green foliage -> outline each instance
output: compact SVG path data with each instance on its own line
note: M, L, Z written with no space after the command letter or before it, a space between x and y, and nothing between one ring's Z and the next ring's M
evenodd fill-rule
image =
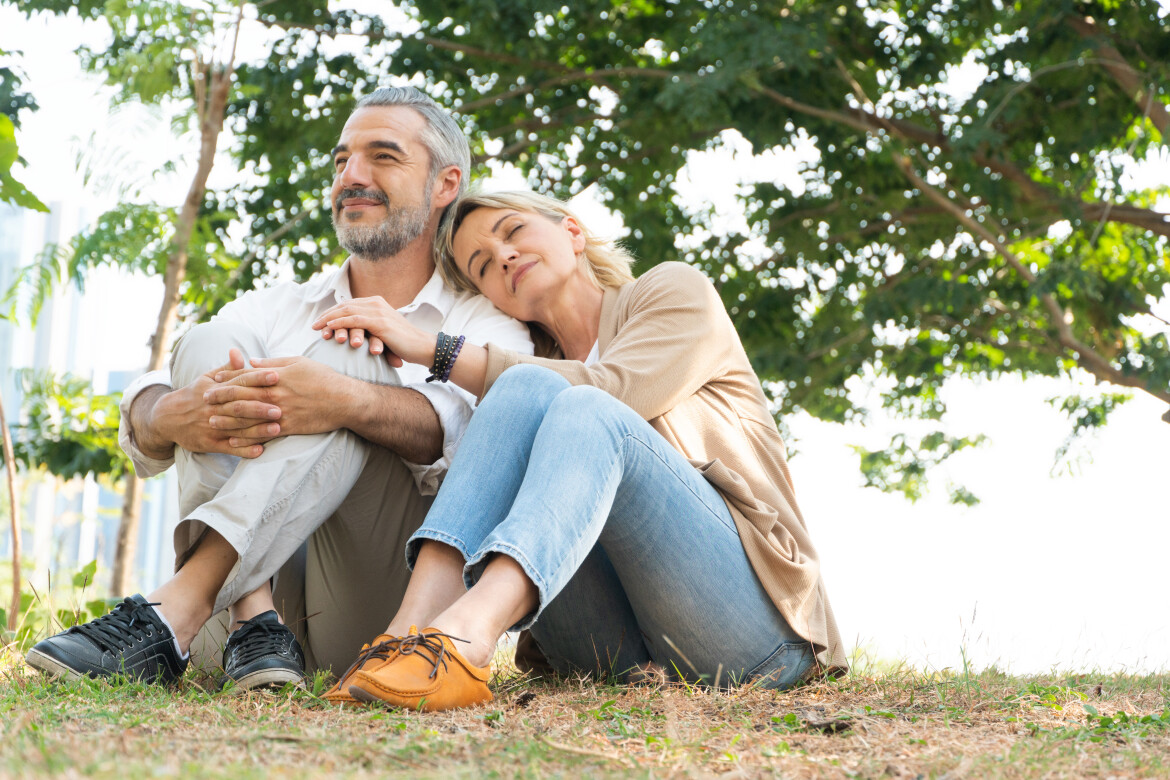
M15 459L27 469L43 468L53 475L66 480L90 474L105 477L114 482L128 471L129 461L118 445L119 407L120 394L95 394L87 381L68 375L59 376L46 372L21 371L21 379L24 390L23 413L24 424L13 427L13 446Z
M1072 431L1058 449L1054 458L1053 473L1063 466L1071 475L1074 471L1075 458L1070 458L1070 453L1078 443L1084 440L1086 436L1103 427L1116 409L1131 399L1131 395L1124 393L1105 393L1095 397L1075 395L1062 398L1056 397L1047 399L1048 404L1066 414L1072 423Z
M1170 223L1152 207L1165 192L1122 190L1126 160L1164 153L1165 107L1170 99L1170 23L1155 0L997 4L979 0L867 0L843 5L802 0L711 0L704 2L583 0L570 7L559 0L402 2L406 23L391 27L381 15L329 8L322 0L255 4L255 15L275 36L267 58L240 67L227 114L244 183L206 196L199 238L209 268L232 270L187 292L188 313L211 313L233 295L263 283L277 263L289 263L300 280L339 258L325 195L331 174L327 155L356 97L383 83L415 82L462 117L481 173L490 159L514 163L536 189L567 198L592 185L627 224L640 271L665 260L685 260L712 277L781 416L799 410L836 423L864 418L849 387L859 379L885 389L883 404L894 415L938 420L946 411L940 390L951 377L1069 376L1083 370L1170 399L1170 339L1134 325L1170 287ZM90 66L142 101L189 97L195 87L185 63L207 48L207 33L228 6L18 0L19 8L106 18L113 35L110 49L86 54ZM677 184L688 159L743 140L757 156L802 152L795 170L780 170L763 159L739 183L735 219L679 202ZM947 456L904 440L874 455L866 479L884 488L921 496L924 475L915 470ZM988 231L1000 249L974 236L937 197ZM951 501L972 503L971 493L952 486ZM231 236L253 235L246 258ZM911 172L930 184L934 197L910 179Z
M11 168L18 162L23 162L19 155L15 134L21 110L35 110L37 106L34 98L22 90L23 75L16 67L4 66L0 68L0 203L9 203L19 207L44 212L49 209L22 184L11 175ZM0 56L7 54L0 49Z
M115 267L160 276L164 273L175 232L176 210L152 204L123 203L100 216L94 225L77 234L65 245L47 244L31 263L18 269L12 284L0 300L0 317L12 320L22 320L15 309L22 299L28 304L22 321L34 327L45 302L63 283L70 282L83 291L89 274L98 268ZM223 244L217 230L229 218L225 214L204 212L197 218L188 258L188 281L181 288L181 300L187 312L199 312L204 318L235 297L234 276L240 263Z
M1163 129L1107 66L1114 49L1160 106L1170 98L1170 23L1153 0L1016 4L878 0L842 5L800 0L714 0L705 3L584 1L570 8L558 0L464 0L442 4L407 2L400 6L411 21L393 29L379 16L323 9L320 4L258 6L261 21L284 33L265 62L242 69L232 115L241 158L259 176L254 185L215 196L216 207L241 213L266 236L298 214L306 217L262 258L292 262L300 279L337 254L321 194L329 182L326 153L354 97L384 82L411 79L462 116L480 166L492 159L514 163L536 189L567 198L592 185L624 219L640 269L676 258L695 264L713 278L780 415L801 409L830 422L862 418L846 385L859 376L891 388L883 402L896 415L936 419L946 412L939 392L950 377L1069 376L1080 367L1168 398L1170 345L1165 335L1139 330L1132 321L1170 288L1170 224L1151 208L1159 192L1125 192L1120 185L1126 158L1161 149ZM740 221L680 203L675 185L690 156L734 143L738 133L757 154L812 150L799 170L777 173L762 164L739 185ZM903 160L1022 260L1017 268L912 183L901 167ZM1083 361L1060 331L1048 301L1058 306L1074 338L1109 368ZM245 288L261 277L265 266L258 261L240 277ZM914 493L916 476L877 482ZM369 42L358 50L333 46L352 34ZM969 504L973 496L957 488L951 500ZM1087 34L1078 26L1091 19L1099 33Z
M1145 738L1156 732L1165 732L1170 729L1170 708L1159 714L1131 715L1123 711L1119 711L1110 716L1100 714L1094 706L1085 704L1084 708L1089 726L1089 741L1099 741L1113 737L1130 737Z
M95 578L98 564L95 559L77 570L54 578L48 590L42 593L26 582L20 594L20 612L15 630L11 632L1 627L7 626L7 611L0 608L0 640L4 644L12 643L22 652L41 638L106 614L118 600L98 598L94 594ZM10 580L4 584L5 591L11 587Z
M875 487L885 492L898 492L912 502L918 501L927 492L929 471L958 452L983 444L987 440L982 434L971 437L953 437L937 430L922 437L914 444L905 434L896 434L888 447L880 450L869 450L860 446L853 446L854 451L860 456L860 468L868 487ZM962 487L951 487L951 502L970 506L978 503L978 498Z

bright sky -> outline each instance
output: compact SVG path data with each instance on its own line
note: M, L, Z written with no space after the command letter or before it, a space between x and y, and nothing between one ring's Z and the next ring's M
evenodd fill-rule
M842 631L874 658L905 661L919 667L959 667L963 648L976 667L994 665L1019 673L1057 668L1145 671L1170 670L1170 622L1165 604L1165 559L1170 546L1170 510L1165 499L1170 426L1158 419L1166 407L1143 395L1124 407L1107 429L1084 445L1074 475L1050 477L1053 455L1070 426L1044 399L1074 390L1065 382L1004 380L990 383L952 382L945 393L950 407L944 426L955 435L988 434L989 444L957 456L934 477L938 489L916 505L863 487L851 443L879 447L898 427L878 414L868 426L834 426L802 417L787 421L796 439L792 466L801 505L823 560L826 582ZM143 187L154 197L179 204L189 172L184 164L170 180L151 181L148 172L185 153L163 124L143 110L108 115L104 89L82 75L71 51L85 34L74 21L27 22L9 6L0 6L0 50L23 50L21 64L42 110L24 118L18 141L30 167L17 176L46 202L62 201L97 214L121 187ZM125 369L146 364L145 344L161 298L161 283L110 277L97 289L116 289L123 300L86 300L87 348L96 364ZM705 193L735 188L727 161L695 160L688 185ZM966 485L984 500L977 508L952 507L944 501L948 479ZM80 148L107 173L87 188L76 168ZM1170 155L1142 165L1141 175L1170 184ZM760 164L741 152L747 167ZM233 171L219 169L215 177L230 177Z

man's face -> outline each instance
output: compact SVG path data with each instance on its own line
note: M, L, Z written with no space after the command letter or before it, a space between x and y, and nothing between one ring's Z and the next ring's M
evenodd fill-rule
M338 145L333 151L335 174L331 194L333 222L340 245L353 255L369 260L379 260L400 253L426 230L432 211L431 198L433 181L429 173L430 155L418 137L425 126L425 119L411 107L363 107L353 113L343 129Z

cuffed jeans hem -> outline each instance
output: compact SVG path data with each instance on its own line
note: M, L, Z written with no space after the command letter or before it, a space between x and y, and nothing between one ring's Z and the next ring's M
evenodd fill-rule
M233 523L225 522L215 515L202 517L194 514L179 522L174 533L177 539L180 533L190 538L187 524L198 521L204 529L191 544L198 544L207 530L215 531L237 552L237 559L216 597L213 609L213 615L235 603L242 594L236 594L236 577L243 568L245 553L251 543L250 534ZM178 554L179 559L185 559L194 550L190 546Z
M413 572L422 542L429 540L439 542L456 549L466 562L472 555L468 550L464 542L459 538L435 529L419 528L410 538L407 542L405 548L406 563L409 570Z
M469 590L482 575L487 563L487 557L494 553L503 554L516 561L529 579L536 586L538 593L538 602L534 610L526 615L509 628L508 631L522 631L531 627L537 620L549 600L547 583L521 550L509 544L497 541L477 551L475 555L467 560L464 569L464 583Z

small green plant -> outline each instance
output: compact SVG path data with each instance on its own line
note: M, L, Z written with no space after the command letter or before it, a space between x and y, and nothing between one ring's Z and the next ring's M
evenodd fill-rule
M1134 738L1146 738L1153 732L1164 732L1170 729L1170 707L1159 714L1131 715L1121 710L1111 715L1101 715L1093 705L1083 704L1089 726L1089 734L1087 738L1091 741L1098 742L1109 737Z
M107 613L118 600L90 598L97 569L97 560L90 562L74 573L50 579L49 588L42 593L27 581L20 597L20 609L15 630L3 632L3 643L23 652L40 638L88 621ZM5 610L0 609L0 625L6 625L8 616Z

